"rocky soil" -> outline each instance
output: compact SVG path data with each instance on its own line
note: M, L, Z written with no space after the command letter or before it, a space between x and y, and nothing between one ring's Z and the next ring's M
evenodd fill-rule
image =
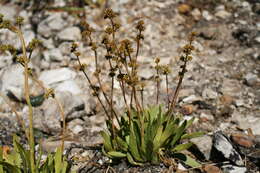
M211 160L212 166L207 165L202 169L206 172L221 172L220 168L225 172L259 172L260 154L260 18L260 2L256 0L207 0L176 0L172 1L156 0L108 0L108 6L120 15L118 19L122 25L120 38L134 36L135 24L140 18L144 20L146 29L144 33L145 38L141 50L139 61L143 64L139 70L141 78L148 84L145 93L145 104L154 104L149 100L155 100L155 84L151 79L155 73L154 66L154 57L160 57L162 64L170 64L172 68L170 79L171 93L175 89L177 81L181 48L186 42L188 33L194 31L198 33L198 37L194 43L196 50L193 60L188 66L188 71L184 81L178 102L178 110L185 114L185 118L196 117L196 122L190 131L204 131L208 134L193 141L202 154L205 160ZM42 41L42 46L33 53L31 65L35 74L45 87L55 89L56 98L60 101L64 109L67 121L68 131L68 137L65 145L70 149L72 144L80 145L69 152L70 157L77 157L78 161L75 167L80 168L81 172L98 172L115 170L117 172L170 172L177 168L168 165L150 166L139 168L132 168L123 162L116 165L106 166L107 160L93 149L88 150L83 146L97 146L102 142L99 131L105 128L105 117L101 107L92 96L83 74L79 71L76 59L70 52L71 41L76 41L80 44L81 58L83 62L89 64L89 71L94 72L94 56L88 47L83 44L78 18L75 13L51 8L70 5L61 0L57 0L48 4L43 1L39 3L25 2L17 0L9 1L0 2L0 12L7 18L13 21L19 15L25 18L25 23L22 28L27 43L33 38L37 38ZM0 92L5 97L0 97L0 145L10 145L12 141L12 133L20 134L15 115L8 104L11 104L27 123L27 108L23 101L23 78L22 67L13 60L11 55L0 52ZM48 99L34 109L35 127L38 131L36 138L43 140L43 146L46 151L53 151L60 143L58 136L61 130L59 109L54 99ZM97 31L96 35L98 40L107 22L103 20L102 13L103 5L92 3L83 7L87 22ZM21 46L15 34L5 30L0 30L0 44L12 44L19 48ZM212 152L220 152L225 146L238 155L238 161L223 153L223 158L216 158L212 156ZM119 86L117 84L115 97L117 108L121 109L123 105L123 99L120 94ZM43 89L31 80L32 95L36 96L43 93ZM165 99L165 86L162 82L161 100ZM179 164L179 170L188 171L183 165ZM93 166L95 162L100 166ZM104 61L101 57L100 62Z

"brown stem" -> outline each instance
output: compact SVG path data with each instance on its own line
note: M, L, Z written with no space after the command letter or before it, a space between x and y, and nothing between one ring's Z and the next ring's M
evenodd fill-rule
M167 115L171 114L176 104L176 103L178 96L181 86L184 76L184 74L186 70L187 61L184 61L184 63L181 73L178 83L177 87L174 93L174 95L171 102L170 106L168 110ZM188 56L187 54L186 56Z
M36 169L35 168L35 144L34 139L33 120L33 111L32 106L30 101L30 97L29 78L29 74L28 67L29 59L27 58L26 51L26 46L24 38L22 32L18 28L17 33L18 35L22 45L23 56L25 61L24 62L24 85L25 97L28 107L29 128L29 135L30 153L30 164L32 173L35 173Z
M167 97L167 109L169 109L170 104L169 91L169 85L168 76L166 73L165 77L166 75L166 83Z

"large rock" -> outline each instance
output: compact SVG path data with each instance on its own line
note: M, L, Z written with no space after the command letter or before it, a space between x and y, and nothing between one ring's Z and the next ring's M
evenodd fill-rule
M60 109L57 103L53 98L48 98L50 99L45 100L42 106L38 108L37 108L36 112L37 112L34 117L35 125L36 128L38 128L43 131L51 133L55 133L60 131L61 127L62 118L61 114ZM74 115L77 114L81 114L81 111L85 112L84 111L85 107L84 102L80 97L72 95L70 92L57 92L56 91L55 96L61 105L63 109L66 120L78 119L76 118L84 115Z
M80 40L81 38L81 33L79 28L77 27L71 27L67 28L58 33L58 38L62 40L70 40L68 41Z
M60 82L66 81L67 80L74 79L76 75L76 73L68 68L59 68L61 69L56 69L45 71L42 72L39 78L45 85L50 86L51 86Z
M244 166L244 163L240 155L233 146L231 142L228 137L224 135L221 131L218 131L214 133L213 140L213 144L211 152L211 159L220 161L222 157L222 162L224 158L237 166Z
M0 77L1 84L0 87L2 92L4 92L11 91L20 101L23 96L23 89L24 81L23 68L20 64L16 64L11 66L10 66L5 69Z

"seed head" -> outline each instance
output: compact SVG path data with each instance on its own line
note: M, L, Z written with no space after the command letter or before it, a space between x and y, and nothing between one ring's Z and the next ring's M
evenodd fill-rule
M105 8L104 15L104 19L108 19L106 18L113 19L115 16L116 18L116 13L114 13L112 9L108 8L106 10Z

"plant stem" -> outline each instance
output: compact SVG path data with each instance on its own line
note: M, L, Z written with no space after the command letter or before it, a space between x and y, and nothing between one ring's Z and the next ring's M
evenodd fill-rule
M26 46L24 38L22 32L18 28L17 33L18 35L22 45L23 56L25 61L24 62L24 83L25 97L28 107L29 128L29 136L30 154L30 164L32 173L35 173L36 169L35 168L35 146L34 139L33 120L33 111L32 106L30 101L30 97L29 78L29 74L28 67L29 59L27 58L26 51Z
M185 70L186 72L187 61L184 61L184 64L181 72L182 76L181 74L180 76L177 87L174 93L174 95L171 102L170 106L168 110L167 115L171 114L176 104L176 103L178 96L181 86L184 76Z
M168 76L166 73L165 77L166 75L166 83L167 97L167 109L169 109L170 104L169 91L169 85Z

